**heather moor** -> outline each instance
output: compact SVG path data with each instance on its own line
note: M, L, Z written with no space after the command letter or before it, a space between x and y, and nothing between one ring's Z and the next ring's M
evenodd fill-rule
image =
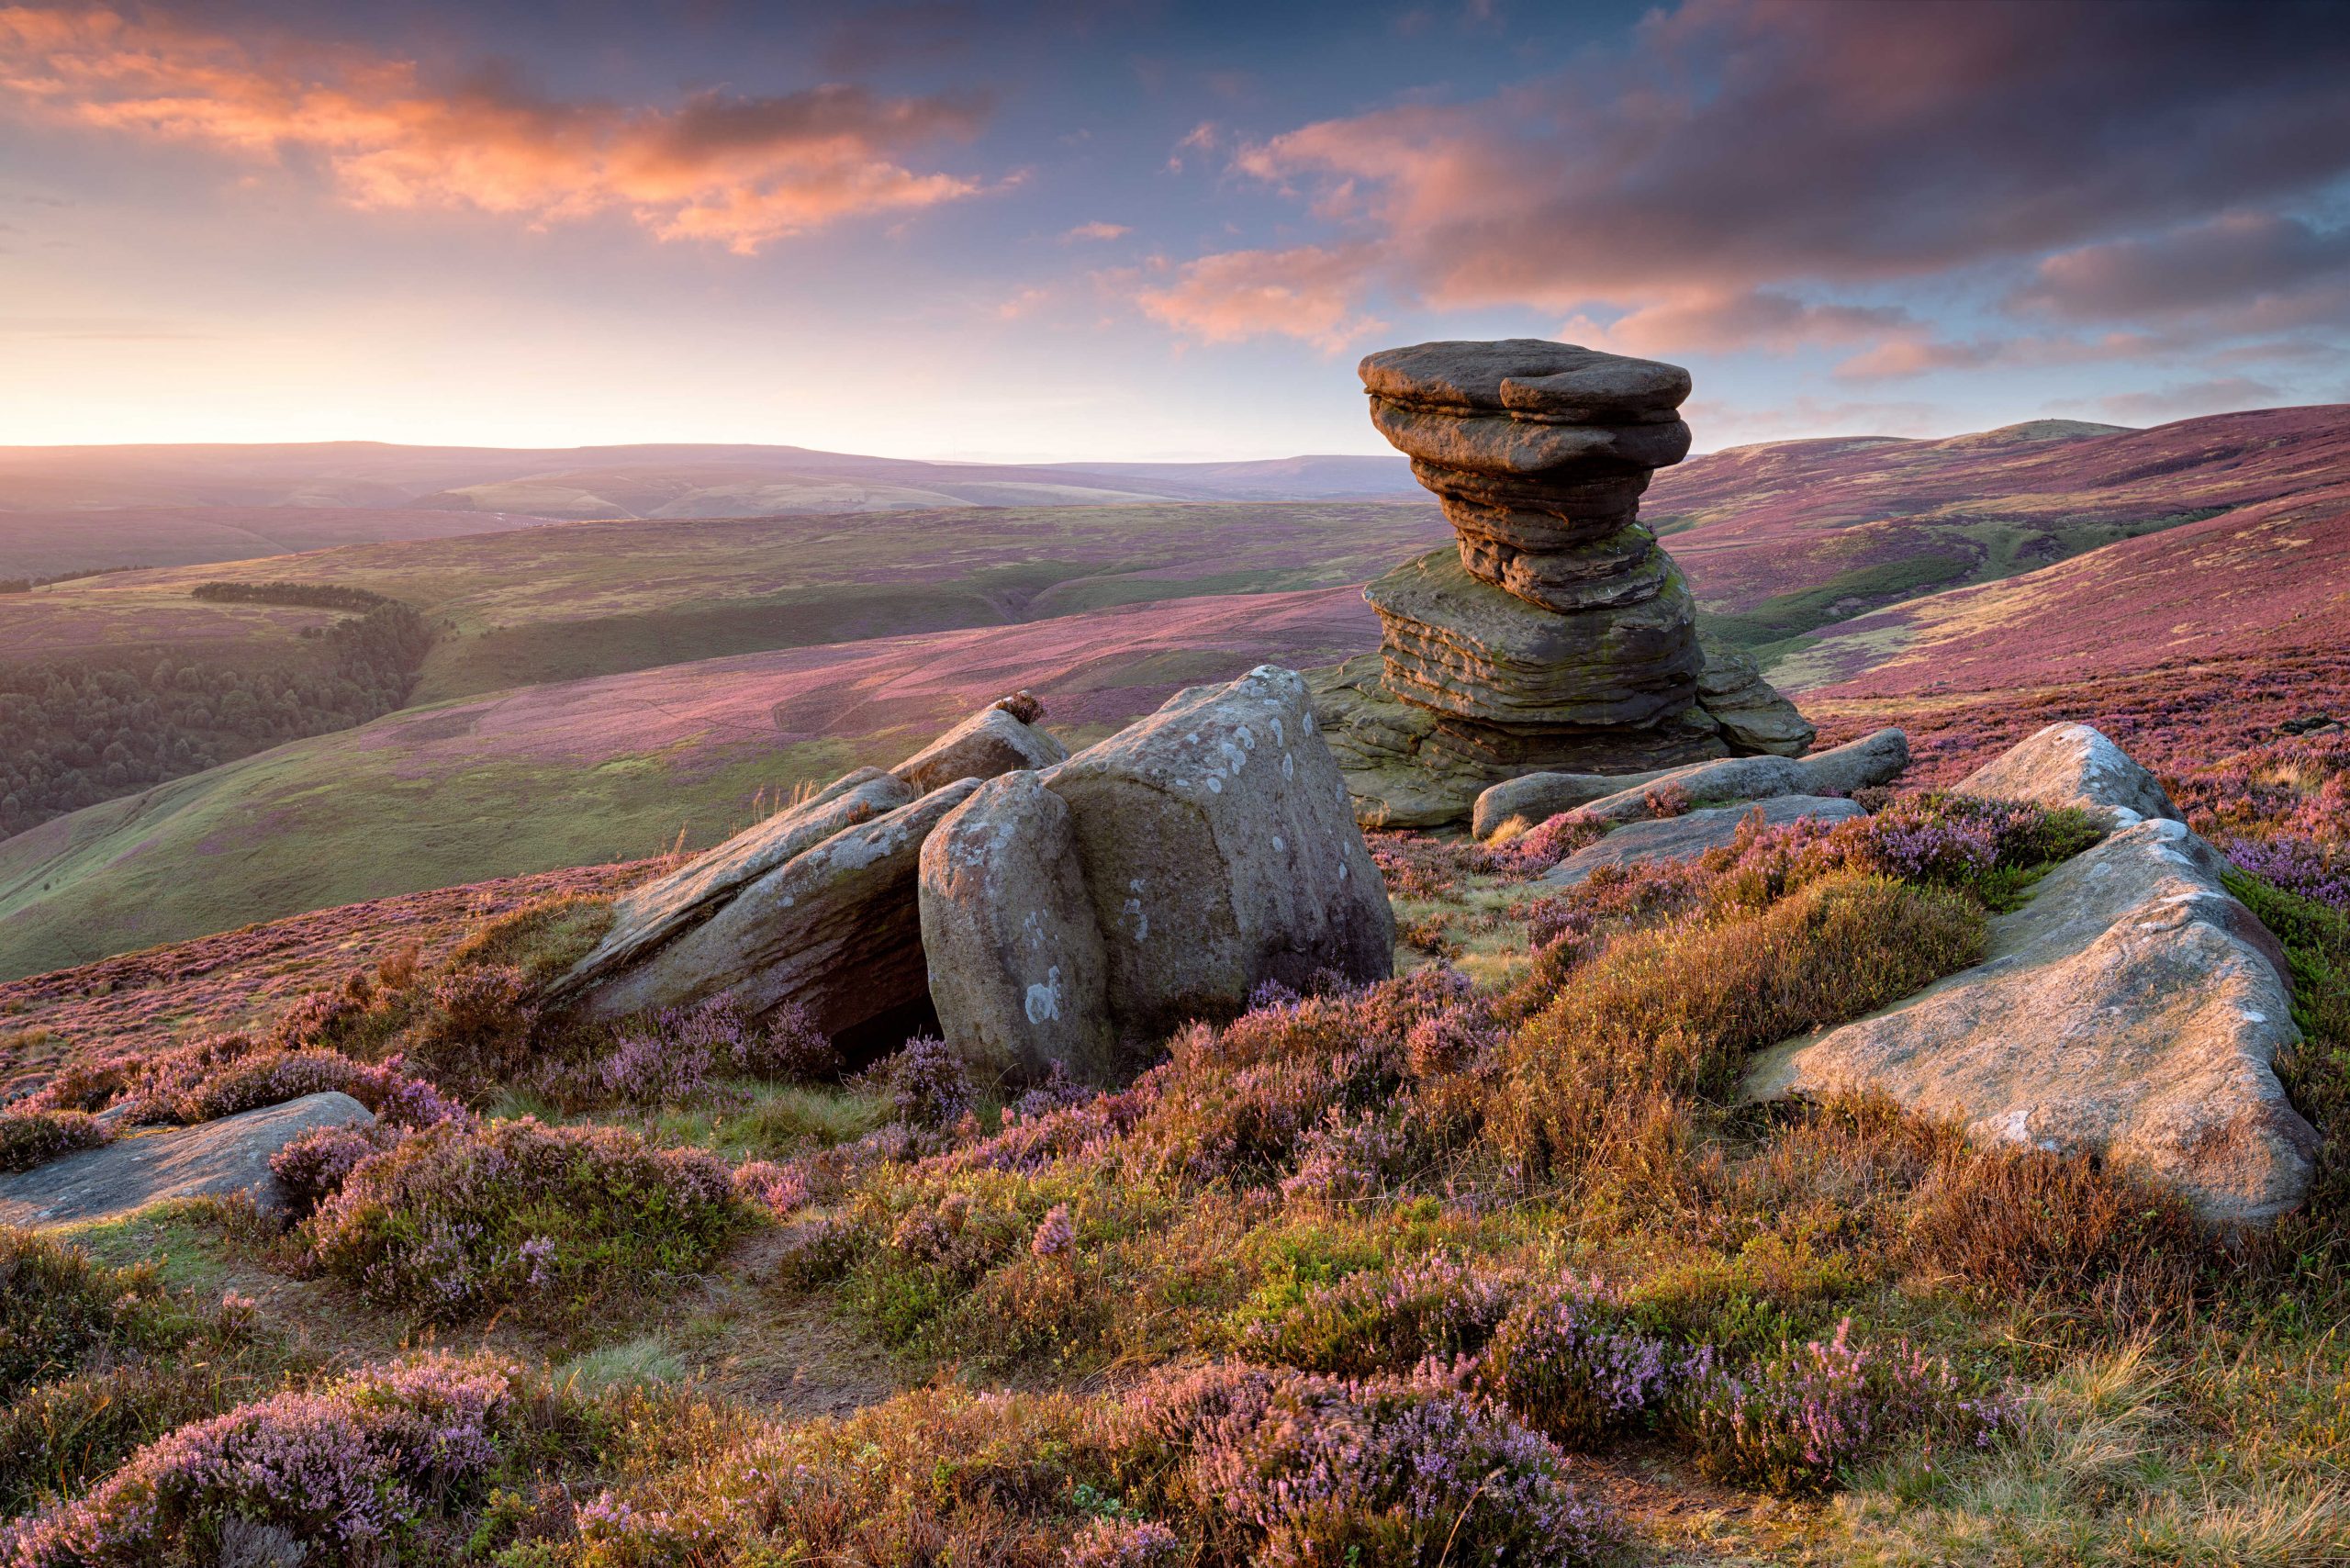
M1618 5L468 6L0 4L0 1508L6 1568L1463 1568L1467 1565L2333 1564L2350 1546L2350 15L2323 0L1688 0Z

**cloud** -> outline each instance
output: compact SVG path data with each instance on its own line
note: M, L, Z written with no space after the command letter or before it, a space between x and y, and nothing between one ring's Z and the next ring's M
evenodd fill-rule
M2136 237L2083 246L2044 258L2016 297L2018 304L2066 319L2201 319L2237 331L2276 330L2350 315L2350 228L2327 230L2279 213L2238 210L2154 237Z
M1059 238L1065 242L1086 241L1114 241L1131 232L1131 227L1100 220L1095 220L1078 225L1065 231Z
M1134 297L1145 314L1198 341L1223 344L1267 335L1292 337L1334 353L1384 324L1359 312L1354 303L1371 257L1361 248L1303 248L1234 252L1204 257L1182 266L1170 285L1140 289Z
M2120 394L2094 399L2087 406L2115 420L2152 424L2211 414L2277 406L2285 399L2280 388L2267 383L2243 376L2228 376L2176 385L2157 390Z
M39 120L200 145L259 161L319 160L346 200L368 209L464 207L549 223L620 211L663 239L713 241L747 255L769 241L858 214L918 209L978 195L987 186L973 176L911 168L909 153L935 140L968 141L984 124L990 106L979 96L890 97L842 84L767 98L702 92L668 109L544 98L503 73L487 73L445 91L425 86L413 63L301 44L259 52L235 40L97 9L0 9L0 102Z
M1870 375L1959 363L1972 353L1832 297L1993 264L2013 266L2145 229L2194 221L2218 207L2308 197L2350 173L2350 31L2325 0L2243 6L2188 0L2138 5L2120 27L2110 8L1984 0L1911 0L1900 6L1823 6L1806 0L1689 0L1639 25L1629 52L1467 104L1415 101L1304 126L1237 147L1232 167L1302 199L1372 257L1360 276L1441 308L1622 309L1622 340L1696 348L1859 340L1874 330L1892 340L1861 362Z

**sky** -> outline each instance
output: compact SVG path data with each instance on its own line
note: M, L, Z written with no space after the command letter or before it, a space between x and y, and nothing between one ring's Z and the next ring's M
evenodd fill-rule
M935 460L1225 459L1385 450L1366 420L1353 364L1370 350L1438 338L1548 337L1689 365L1697 448L1826 434L1942 435L2047 416L2143 425L2204 413L2350 398L2350 3L2130 0L1684 0L1678 4L0 4L0 444L360 439L489 445L753 441Z

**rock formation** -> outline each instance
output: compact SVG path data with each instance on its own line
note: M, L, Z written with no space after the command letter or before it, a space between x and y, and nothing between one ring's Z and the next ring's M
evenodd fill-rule
M2300 1203L2311 1178L2319 1137L2290 1104L2273 1070L2277 1053L2298 1040L2283 951L2250 911L2225 890L2220 856L2174 816L2153 777L2095 729L2072 723L2043 730L1957 786L1964 792L2097 811L2119 827L2106 841L2049 872L2021 909L1992 917L1989 958L1872 1016L1760 1053L1750 1065L1746 1089L1751 1098L1818 1097L1851 1088L1881 1092L1922 1114L1961 1122L1972 1136L2067 1152L2086 1152L2182 1194L2210 1221L2231 1226L2264 1222Z
M1647 792L1653 785L1673 784L1693 802L1722 803L1804 795L1847 795L1859 789L1887 784L1906 770L1910 759L1905 732L1889 727L1828 751L1799 758L1763 756L1725 758L1632 776L1534 772L1492 787L1477 797L1473 820L1476 837L1490 838L1512 823L1533 827L1555 814L1572 811L1602 828L1653 816Z
M1800 754L1812 731L1745 659L1701 646L1687 585L1636 512L1651 471L1685 456L1691 434L1676 412L1691 384L1680 367L1531 339L1494 342L1435 342L1371 354L1360 366L1375 423L1441 502L1459 542L1398 566L1365 589L1382 623L1382 653L1329 672L1316 691L1360 819L1369 825L1431 825L1463 819L1482 788L1538 767L1625 772L1737 754Z
M1764 828L1779 828L1807 818L1830 824L1867 814L1860 805L1846 798L1790 794L1728 806L1688 811L1679 815L1628 823L1559 862L1539 879L1543 883L1570 887L1578 885L1602 868L1695 858L1711 849L1733 845L1743 822L1757 816Z
M1041 775L1010 774L968 801L926 846L920 895L932 998L952 1042L1014 1075L1033 1075L1058 1059L1083 1072L1120 1042L1152 1042L1189 1018L1237 1013L1253 989L1269 980L1302 987L1325 971L1362 981L1392 973L1394 928L1383 885L1363 843L1301 677L1262 666L1229 684L1181 691L1157 712Z

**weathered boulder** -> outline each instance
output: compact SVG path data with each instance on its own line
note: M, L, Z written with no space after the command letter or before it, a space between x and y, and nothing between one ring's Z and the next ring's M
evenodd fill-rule
M1880 1090L1916 1112L1962 1122L1972 1135L2057 1150L2084 1150L2186 1196L2206 1218L2227 1226L2264 1222L2300 1203L2311 1177L2318 1136L2289 1104L2272 1068L2277 1051L2298 1038L2274 940L2221 885L2220 857L2179 822L2141 820L2047 875L2022 910L1993 917L1989 958L1878 1014L1758 1055L1746 1080L1751 1097L1818 1096L1844 1089Z
M1768 756L1730 757L1617 778L1616 792L1563 806L1603 826L1653 817L1648 790L1660 785L1673 784L1695 801L1718 802L1763 800L1774 796L1848 794L1856 790L1888 783L1908 767L1909 756L1905 732L1890 727L1829 751L1798 758ZM1475 820L1495 832L1514 816L1523 816L1530 825L1545 819L1530 812L1588 789L1588 776L1529 775L1508 782L1489 809L1482 801Z
M700 923L627 965L599 965L600 946L551 990L554 1001L576 1002L588 1018L608 1018L724 996L757 1014L789 1002L806 1005L817 1027L834 1035L922 1001L926 986L916 890L919 856L926 834L980 785L968 778L938 789L892 811L834 834L744 886Z
M0 1222L22 1226L53 1226L112 1217L164 1200L248 1195L263 1212L283 1213L288 1203L269 1168L269 1159L297 1137L316 1128L373 1123L374 1115L360 1102L340 1092L326 1092L190 1126L128 1135L105 1147L73 1154L0 1179Z
M674 871L631 889L613 901L613 923L596 947L572 972L578 979L562 988L567 991L593 977L612 974L634 964L709 916L751 884L800 854L840 832L912 802L918 790L879 769L866 767L850 772L803 802L744 831Z
M1068 805L1079 861L1108 958L1107 993L1113 1020L1125 1036L1152 1038L1192 1017L1233 1012L1267 979L1301 986L1324 969L1360 980L1392 973L1393 922L1383 885L1353 820L1346 787L1320 734L1304 681L1293 672L1264 665L1226 685L1183 690L1153 714L1053 768L1043 782Z
M1677 816L1629 823L1561 860L1540 879L1543 882L1569 887L1578 885L1600 868L1695 857L1710 849L1731 845L1745 819L1759 814L1766 827L1780 827L1807 817L1832 823L1867 813L1850 799L1788 794L1745 804L1695 810Z
M2182 819L2157 779L2098 730L2081 722L2049 724L1953 787L1960 793L2053 808L2080 808L2104 818L2110 825L2125 825L2145 818Z
M938 823L920 855L919 916L931 995L945 1037L976 1060L1019 1079L1041 1078L1058 1061L1081 1079L1101 1078L1113 1067L1116 1038L1106 999L1108 961L1080 862L1069 806L1032 771L1013 771L988 780Z
M1013 708L1021 704L1018 699L1003 699L973 715L890 771L923 794L963 778L990 778L1007 772L1048 767L1068 757L1066 748L1051 734L1024 720ZM1024 704L1031 712L1038 711L1031 698Z
M1673 769L1656 769L1634 773L1606 774L1546 771L1525 774L1492 786L1478 794L1472 818L1472 835L1481 841L1489 839L1513 821L1524 828L1538 825L1550 817L1624 791L1638 790Z

